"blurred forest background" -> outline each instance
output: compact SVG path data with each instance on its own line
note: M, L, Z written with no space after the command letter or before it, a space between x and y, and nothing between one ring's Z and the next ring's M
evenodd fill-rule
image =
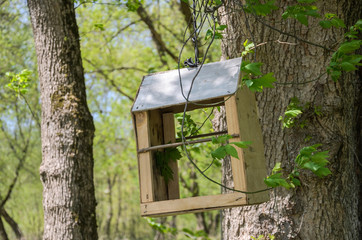
M141 4L136 11L135 5L126 5L126 1L93 2L75 1L77 18L81 39L82 55L86 81L88 102L96 127L96 135L94 143L95 179L99 239L184 239L188 237L196 239L220 239L220 211L157 219L140 218L137 158L130 109L143 75L177 68L177 61L184 37L189 35L191 31L184 31L190 22L191 10L185 2L178 0L159 1L149 0ZM35 51L26 0L0 0L0 150L0 200L9 198L0 210L1 215L0 222L4 227L10 239L41 239L43 230L42 197L42 187L39 175L39 168L41 161L40 122L40 104ZM198 177L193 168L185 159L180 159L180 177L182 197L189 196L220 193L220 188ZM29 69L22 74L29 74L28 91L18 94L8 87L12 74L18 74L25 69ZM219 61L221 53L220 48L220 40L216 40L210 50L206 62ZM205 154L209 147L206 143L193 149L192 155L202 166ZM206 109L198 112L193 118L198 128L212 111ZM185 46L184 53L180 58L182 62L193 55L193 45ZM217 163L209 174L216 179L221 179L219 166ZM202 127L201 132L208 132L212 127L211 118ZM207 40L201 39L200 44L205 46ZM205 166L210 161L206 159Z

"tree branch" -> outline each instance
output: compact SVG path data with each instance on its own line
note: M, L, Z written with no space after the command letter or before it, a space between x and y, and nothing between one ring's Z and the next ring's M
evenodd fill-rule
M0 207L0 209L4 207L5 204L9 199L19 176L19 173L23 165L24 161L26 157L27 150L29 145L29 138L28 140L24 148L25 149L22 149L23 156L19 157L17 153L15 147L11 142L5 131L4 127L2 126L1 125L1 129L8 141L8 143L10 147L19 161L15 171L15 176L12 182L9 187L8 191L4 199L2 201L1 195L0 198L1 202Z
M111 36L109 41L108 42L112 41L112 40L122 32L131 26L139 22L140 21L142 20L137 20L135 21L134 21L128 24L122 28L119 29L115 34Z
M12 229L14 233L17 238L17 239L21 240L23 237L22 231L21 230L19 226L15 221L7 212L4 208L1 208L0 211L0 217L1 215L8 224L9 224Z
M121 89L118 86L114 81L114 80L109 78L107 74L102 69L98 69L97 72L102 75L105 79L106 81L110 82L113 87L121 94L126 97L131 101L133 102L134 100L135 99L126 93ZM94 67L96 67L96 66L93 62L88 59L84 58L84 60Z
M158 53L159 53L161 61L164 65L167 65L167 62L163 59L163 55L164 57L166 52L177 64L178 60L177 56L172 53L166 46L165 42L163 41L162 37L157 31L154 26L153 22L148 14L141 4L137 10L137 13L141 19L148 27L151 33L152 37L153 40L156 45Z
M110 72L126 70L134 70L146 73L148 72L143 69L135 67L117 67L119 68L107 69L99 69L91 71L84 72L87 73L91 74L93 73Z
M1 240L8 240L8 237L3 224L1 217L0 218L0 236Z
M254 13L250 13L255 19L256 21L269 28L283 35L285 35L294 38L299 41L315 46L331 52L333 52L335 51L331 49L322 45L305 40L293 34L286 32L283 31L275 27L268 24L261 19ZM240 6L243 11L245 6L240 2L236 1L234 1L236 4Z

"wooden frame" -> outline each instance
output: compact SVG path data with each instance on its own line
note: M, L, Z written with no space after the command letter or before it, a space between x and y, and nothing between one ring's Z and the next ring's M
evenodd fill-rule
M174 113L180 112L184 105L179 104L174 106L168 106L163 108L132 112L133 116L137 144L139 173L140 193L141 211L141 216L164 216L218 209L261 203L266 201L270 198L268 192L263 192L255 194L244 194L238 192L208 196L203 196L181 199L179 193L178 170L177 162L171 161L170 166L174 174L173 179L166 184L155 164L153 157L152 151L163 151L159 149L165 147L153 147L170 143L175 143L175 134ZM266 171L263 142L256 106L255 95L247 89L239 89L233 96L224 96L225 104L220 104L225 106L228 130L228 134L235 136L229 141L253 141L252 147L245 149L241 149L237 148L239 159L231 158L231 163L235 189L248 192L255 191L265 188L263 179L266 175ZM220 101L220 97L212 99L207 99L208 103L216 103ZM194 105L190 105L189 110L199 108Z

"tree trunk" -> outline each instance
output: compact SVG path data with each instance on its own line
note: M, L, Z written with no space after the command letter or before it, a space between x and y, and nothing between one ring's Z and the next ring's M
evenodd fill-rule
M42 107L42 122L41 126L42 150L42 163L40 167L41 180L43 184L44 230L43 239L97 239L97 231L95 211L96 202L94 193L93 174L93 155L92 148L94 133L93 119L87 106L84 77L80 49L78 28L76 22L73 0L28 0L28 4L34 36L37 55Z
M357 72L345 74L335 83L326 75L319 76L325 72L332 53L321 48L297 40L272 30L258 21L250 14L244 15L238 1L227 3L226 9L220 10L221 24L227 24L227 38L222 42L224 58L239 57L242 51L243 42L248 39L262 45L256 49L256 60L264 63L264 72L274 72L278 83L273 89L266 89L256 96L264 140L266 161L269 172L277 162L281 162L284 169L290 172L293 168L295 158L302 147L319 143L323 144L323 150L329 150L330 168L333 174L325 178L321 179L305 171L301 173L302 186L294 190L276 189L270 192L270 201L263 204L223 210L223 239L249 239L253 236L273 234L278 240L289 239L361 239L361 225L358 213L360 182L357 175L358 167L358 126L361 120L358 116L358 106L360 106L361 82ZM283 9L288 5L294 5L296 1L285 1L274 1L281 7L266 19L266 23L286 32L296 35L303 39L333 48L343 37L343 30L334 28L325 30L319 27L317 20L310 19L309 28L291 19L279 21ZM327 13L335 13L344 20L347 26L353 25L361 16L362 11L360 1L356 0L329 1L317 1L316 5L323 15ZM303 105L310 104L298 120L307 122L304 128L295 127L290 129L283 129L278 117L283 115L292 97L297 97ZM228 161L224 160L224 184L230 184L231 177ZM318 115L314 113L314 108L320 108L322 114ZM220 127L215 126L221 131L223 119L219 117Z

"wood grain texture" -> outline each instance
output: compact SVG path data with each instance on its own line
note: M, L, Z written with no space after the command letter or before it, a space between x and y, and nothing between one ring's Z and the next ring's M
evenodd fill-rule
M180 197L179 186L178 165L177 161L170 160L169 165L170 167L173 172L173 179L170 179L167 186L168 194L168 199L179 199ZM163 120L164 142L165 143L174 143L176 138L174 114L172 113L167 113L162 115Z
M182 199L178 199L165 201L152 202L152 203L141 204L141 215L145 217L146 216L165 216L192 213L200 212L225 208L236 206L244 205L247 203L245 194L237 193L232 193L228 194L224 194L209 196L202 196Z
M146 202L150 202L154 201L154 193L153 189L154 187L152 179L153 179L152 160L152 156L151 152L147 152L143 153L139 153L138 156L139 181L140 189L140 199L141 203ZM151 146L150 137L149 138L150 133L149 128L149 116L148 112L139 112L134 114L135 118L137 145L138 148L142 148Z

